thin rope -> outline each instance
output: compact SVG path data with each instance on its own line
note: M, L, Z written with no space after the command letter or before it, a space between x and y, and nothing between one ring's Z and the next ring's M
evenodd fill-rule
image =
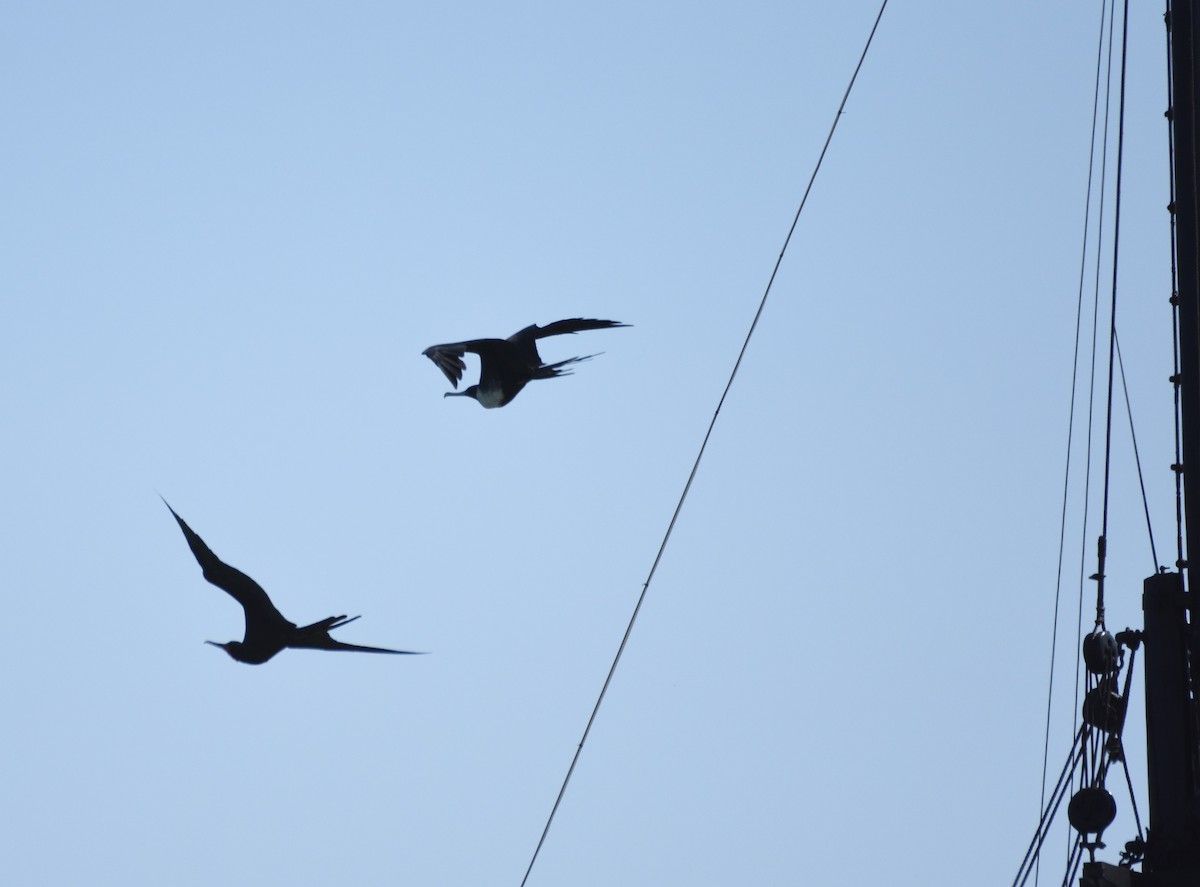
M666 530L604 682L521 883L524 887L541 850L595 720L626 646L654 576L696 475L721 409L730 390L764 309L773 284L845 107L853 87L864 62L887 4L887 0L883 1L840 103L820 153L739 353L702 441L700 448Z
M1104 26L1108 0L1104 0L1101 5L1096 61L1087 181L1079 275L1071 386L1059 536L1047 699L1040 798L1040 807L1045 808L1055 671L1065 548L1067 519L1078 380L1084 293L1088 250L1096 148L1096 137L1104 41ZM1034 881L1036 886L1040 878L1040 853L1035 859L1036 868Z
M1040 851L1046 839L1049 827L1053 820L1069 787L1073 783L1069 779L1073 774L1081 759L1084 752L1083 743L1085 727L1081 726L1076 735L1066 761L1049 799L1044 803L1037 828L1015 877L1013 883L1013 887L1023 887L1032 872L1040 874Z
M1095 420L1096 362L1098 348L1099 301L1101 257L1107 192L1106 188L1113 62L1113 37L1115 18L1115 3L1108 8L1107 57L1105 69L1105 84L1104 125L1101 143L1101 156L1097 232L1095 271L1093 281L1092 334L1084 481L1084 486L1076 625L1077 631L1075 649L1082 649L1084 578L1087 574L1086 568L1089 514L1090 514L1093 443ZM1081 660L1077 657L1074 683L1073 730L1078 727L1080 714L1080 685L1083 677ZM1073 849L1069 830L1067 836L1068 864Z
M1145 840L1143 828L1137 805L1136 794L1127 760L1123 755L1120 759L1122 765L1131 802L1131 806L1134 817L1138 835L1143 841Z
M1076 840L1068 860L1068 867L1062 883L1062 887L1072 887L1075 881L1079 866L1081 862L1084 848L1082 836L1079 836Z
M1144 842L1145 838L1137 803L1137 799L1127 759L1122 747L1122 753L1118 756L1124 772L1132 810L1136 825L1138 837ZM1125 680L1122 705L1127 709L1131 693L1132 680L1136 658L1137 647L1133 646L1130 651L1128 661L1125 665ZM1123 743L1124 718L1122 718L1121 725L1116 738Z
M1157 572L1159 565L1154 538L1148 501L1138 446L1131 404L1118 337L1114 330L1114 342L1127 414L1129 421L1129 427L1138 478L1143 502L1143 506L1152 558L1152 573Z
M1110 314L1110 339L1107 392L1104 472L1101 540L1107 540L1111 467L1112 410L1115 371L1116 327L1121 199L1121 186L1123 163L1128 23L1128 0L1124 1L1123 8L1123 24L1120 67L1120 79L1117 142L1117 149L1112 257L1112 276ZM1105 545L1102 541L1098 553L1096 626L1104 626L1104 573Z

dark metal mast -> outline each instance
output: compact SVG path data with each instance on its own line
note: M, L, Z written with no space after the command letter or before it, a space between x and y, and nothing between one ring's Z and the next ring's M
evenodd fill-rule
M1178 303L1181 374L1180 385L1184 464L1184 483L1187 538L1186 551L1200 557L1200 485L1200 470L1187 470L1187 466L1200 463L1200 271L1198 267L1198 220L1200 209L1197 191L1197 95L1200 90L1200 75L1196 61L1197 27L1194 0L1174 0L1167 22L1170 40L1173 105L1168 111L1173 142L1175 195L1173 205L1178 279L1176 299ZM1189 565L1187 572L1189 589L1197 588L1197 575ZM1194 624L1198 614L1194 602L1189 608Z
M1196 50L1198 33L1194 0L1176 0L1168 6L1167 21L1171 59L1172 106L1168 111L1173 149L1175 194L1173 206L1176 260L1180 366L1178 377L1182 447L1185 535L1186 594L1181 574L1163 573L1146 580L1144 598L1147 743L1150 820L1143 871L1145 887L1200 885L1200 752L1196 703L1200 696L1199 606L1200 569L1200 266L1200 202L1197 191L1197 97L1200 87Z

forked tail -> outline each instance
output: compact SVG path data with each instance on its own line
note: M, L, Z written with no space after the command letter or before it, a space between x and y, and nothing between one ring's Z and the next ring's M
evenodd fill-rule
M295 639L287 645L298 648L351 651L411 655L416 655L418 651L406 651L345 643L332 638L329 633L332 629L339 628L361 617L348 617L341 615L325 619L297 629Z
M533 378L543 379L572 374L571 370L564 370L563 367L577 363L589 360L603 352L595 354L574 357L551 364L540 366L537 371L537 375Z
M338 616L333 616L302 627L298 629L298 633L307 638L311 634L317 636L322 634L326 634L333 629L339 628L362 617L361 616L349 617L343 615Z

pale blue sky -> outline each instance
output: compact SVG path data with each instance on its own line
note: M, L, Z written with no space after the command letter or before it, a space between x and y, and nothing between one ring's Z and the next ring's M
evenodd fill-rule
M2 573L10 626L0 650L5 718L0 878L11 884L519 884L873 18L876 2L546 3L15 3L0 8L0 338ZM929 884L1009 883L1036 820L1098 9L1092 3L894 4L889 7L646 604L530 885L871 883L882 869ZM1134 10L1121 328L1162 561L1173 561L1162 9ZM286 652L263 667L244 667L201 642L241 638L240 608L203 579L159 491L223 559L255 577L293 621L362 613L343 641L432 651L418 658ZM634 327L545 341L546 360L604 351L566 380L534 383L502 411L441 397L448 385L421 349L573 316L613 318ZM1110 536L1109 626L1139 625L1140 580L1152 568L1125 437L1118 437ZM1073 702L1057 704L1051 770L1066 754ZM1077 507L1067 561L1078 564Z

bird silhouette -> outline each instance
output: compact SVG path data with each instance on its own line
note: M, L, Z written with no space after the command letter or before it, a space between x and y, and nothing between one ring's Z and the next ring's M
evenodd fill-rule
M422 352L440 368L456 389L466 367L462 355L467 352L477 353L481 362L480 381L461 392L446 392L443 397L456 396L472 397L485 408L500 408L511 402L529 381L571 374L564 367L589 359L595 355L576 357L545 365L537 352L536 339L591 330L630 326L623 323L607 320L573 318L556 321L543 327L531 325L505 339L480 339L432 346Z
M244 640L224 643L205 641L223 649L235 660L249 664L263 664L286 647L413 655L415 651L404 651L348 644L333 639L328 633L361 617L334 616L306 626L298 626L285 618L273 604L263 589L254 580L235 568L223 563L164 499L166 505L178 523L193 554L200 565L205 579L228 593L243 607L245 614Z

